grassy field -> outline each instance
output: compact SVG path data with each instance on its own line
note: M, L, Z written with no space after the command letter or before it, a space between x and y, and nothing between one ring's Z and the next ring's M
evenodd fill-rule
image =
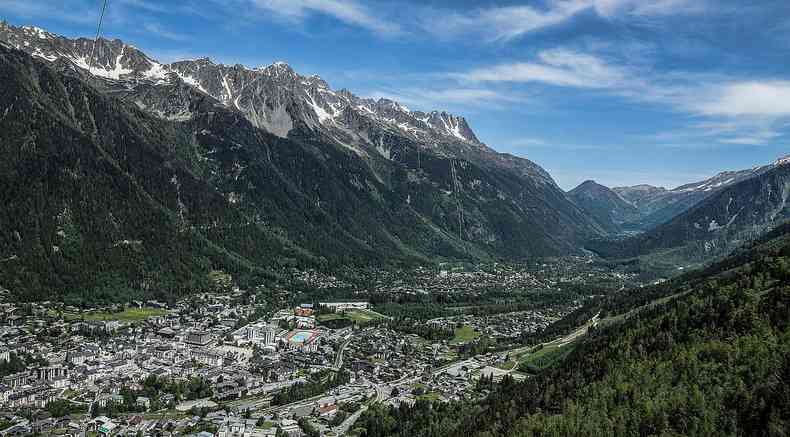
M429 392L422 395L416 397L417 400L437 401L441 401L443 399L442 398L438 393L434 392Z
M511 370L517 366L519 362L513 361L508 361L497 364L495 367L496 367L503 370Z
M87 321L118 321L131 322L142 321L152 317L168 314L166 310L153 308L127 308L123 311L117 313L101 312L83 313L79 314L75 313L66 313L64 314L67 319L76 320L83 319Z
M474 340L480 337L480 333L476 332L473 328L467 325L461 327L454 330L454 336L450 343L453 344L460 344L469 342Z
M349 320L358 324L364 324L371 321L386 318L386 316L371 310L357 309L353 310L350 310L343 313L335 313L321 314L316 317L318 322L325 322L335 320L340 320L342 319Z
M352 310L346 312L346 316L350 319L358 323L363 323L368 322L374 320L386 318L386 316L371 310L358 309L360 310Z
M328 313L324 314L321 314L316 316L317 321L322 322L327 321L344 319L346 318L343 314L337 313Z
M574 350L575 344L572 342L561 347L559 344L550 344L545 346L541 349L525 356L523 361L519 364L520 369L534 373L545 369L560 361Z

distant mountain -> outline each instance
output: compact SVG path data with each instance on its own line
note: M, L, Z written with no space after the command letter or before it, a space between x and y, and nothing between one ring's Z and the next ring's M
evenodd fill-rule
M761 174L773 168L775 164L737 171L726 171L699 182L687 184L670 190L664 188L647 185L640 185L629 187L616 187L611 189L637 208L641 216L638 220L628 224L629 228L644 230L650 229L669 220L687 210L706 198L725 188L741 181Z
M689 209L667 222L638 236L617 241L597 241L587 245L593 250L608 257L628 257L642 255L658 251L672 249L684 258L701 258L724 254L745 241L751 240L790 219L790 160L785 158L778 161L767 170L738 182L728 183L726 187L717 190Z
M567 193L569 198L584 211L596 220L601 227L611 234L621 233L623 223L638 220L640 216L639 212L635 206L624 199L612 190L589 179Z
M152 294L163 297L211 285L204 279L210 270L227 270L246 285L260 284L288 266L325 266L335 264L390 264L424 262L440 257L456 259L516 259L577 253L583 241L602 234L602 228L573 204L545 171L528 160L496 152L481 143L463 118L442 112L421 113L387 100L360 99L347 91L333 91L318 77L303 77L282 63L256 69L215 64L206 59L160 64L137 49L118 40L97 42L95 65L87 71L92 40L63 38L34 27L15 27L2 22L0 32L0 143L5 161L0 167L0 189L4 203L0 218L0 285L21 297L69 296L76 300Z

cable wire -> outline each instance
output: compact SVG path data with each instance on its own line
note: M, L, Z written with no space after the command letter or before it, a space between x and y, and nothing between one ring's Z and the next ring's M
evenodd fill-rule
M89 60L89 73L92 73L92 68L95 49L100 35L101 27L107 6L108 0L104 0L99 19L96 33Z

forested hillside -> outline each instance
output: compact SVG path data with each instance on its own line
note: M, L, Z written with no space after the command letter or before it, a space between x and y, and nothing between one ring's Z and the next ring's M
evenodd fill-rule
M601 233L599 227L573 204L545 171L528 160L494 152L467 132L467 139L431 131L430 141L404 132L384 119L351 118L370 127L355 136L368 138L363 144L336 139L337 124L344 133L350 129L340 115L321 128L313 119L315 109L299 107L308 121L296 123L285 138L259 127L233 102L223 102L186 82L174 71L153 78L136 76L121 79L88 72L71 57L56 54L84 44L57 37L34 38L30 31L1 24L5 32L0 37L0 149L5 159L0 166L0 284L17 300L57 299L84 305L145 298L173 300L187 293L212 288L211 272L227 272L241 287L250 288L275 280L288 267L330 269L339 266L395 266L427 263L437 259L464 260L520 259L581 253L581 242ZM248 109L260 108L270 91L304 103L292 88L307 79L280 64L264 70L235 69L269 83ZM3 38L31 51L46 46L52 55L44 58L5 45ZM103 56L116 62L122 59L163 67L139 53L133 57ZM104 48L126 54L124 44L101 40ZM322 82L317 84L326 95L338 95ZM466 132L469 126L455 118L457 128ZM401 107L402 116L417 117Z
M480 403L420 403L400 409L378 406L368 411L360 422L367 436L420 436L643 435L673 435L724 436L747 435L786 436L790 429L790 226L784 225L752 246L703 271L692 273L658 286L619 293L586 309L591 313L601 311L602 320L562 362L519 384L507 379Z

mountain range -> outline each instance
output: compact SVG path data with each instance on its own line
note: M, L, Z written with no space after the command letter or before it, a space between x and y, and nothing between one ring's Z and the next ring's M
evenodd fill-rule
M698 182L683 185L673 189L668 189L646 185L640 185L629 187L615 187L611 189L638 209L640 218L633 223L629 223L628 228L643 230L652 228L669 220L692 207L704 199L716 193L721 190L745 180L761 174L774 168L776 164L770 164L749 169L742 170L721 172L714 176Z
M680 260L703 260L715 256L725 255L734 248L759 236L790 219L790 158L785 157L770 165L760 168L738 182L726 182L735 179L737 173L722 173L730 176L722 182L721 175L708 181L720 181L685 186L672 191L688 193L688 197L680 197L677 203L686 202L690 196L704 197L696 203L663 223L638 235L627 238L599 240L588 243L588 247L602 255L610 257L632 257L663 251Z
M606 234L599 224L573 203L541 167L525 159L499 153L481 143L463 118L442 112L414 112L394 101L362 99L345 90L334 91L318 76L303 77L283 63L252 69L238 65L228 66L201 59L161 64L122 40L100 40L68 39L34 27L16 27L0 23L0 77L4 84L0 97L0 137L5 161L0 171L4 208L0 216L0 285L25 298L66 295L78 301L88 295L112 297L113 293L171 296L208 286L207 272L218 269L230 273L243 285L261 284L286 267L346 264L378 265L423 262L439 258L462 259L513 259L580 253L582 242Z
M301 76L284 62L255 68L217 64L205 58L163 64L120 40L65 38L36 27L1 24L0 29L0 137L5 160L0 169L4 208L0 215L0 285L27 299L64 295L77 302L98 297L111 300L118 294L171 298L192 290L212 287L210 271L229 272L240 285L253 286L275 280L286 268L346 265L403 265L444 259L510 260L579 254L586 248L608 257L625 257L689 245L702 255L717 253L764 231L787 217L786 161L747 170L721 173L710 179L669 190L645 185L610 189L589 180L566 194L540 166L526 159L500 153L482 143L464 118L442 111L416 112L393 100L360 98L347 90L334 90L318 76Z

